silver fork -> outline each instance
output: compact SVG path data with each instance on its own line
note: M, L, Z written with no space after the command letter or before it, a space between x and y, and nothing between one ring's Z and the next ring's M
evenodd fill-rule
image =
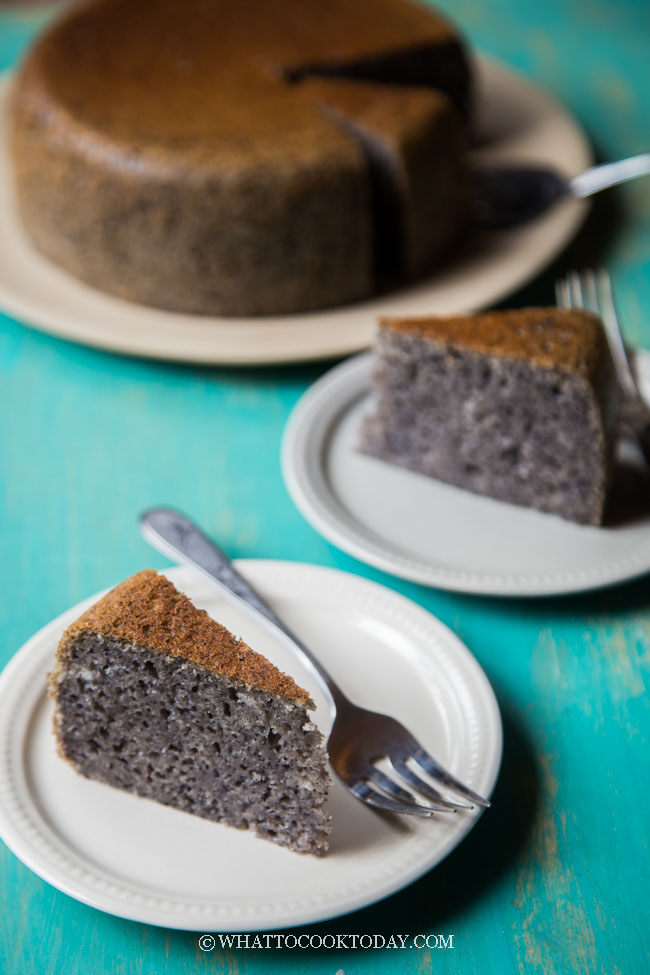
M225 596L271 627L308 667L328 700L332 721L328 744L330 764L347 789L358 799L374 807L393 812L429 817L436 811L454 811L458 808L472 808L474 804L486 807L491 803L464 785L442 767L396 719L359 707L351 702L311 652L239 574L225 554L181 513L169 508L156 508L145 512L140 519L140 529L145 539L154 547L169 557L192 567L208 577ZM377 764L381 761L388 764L388 771L383 771ZM424 796L426 803L418 802Z
M640 390L627 353L615 304L610 276L606 270L601 269L597 272L588 269L581 272L569 271L565 279L559 279L555 285L557 305L561 307L583 309L594 312L600 316L604 324L616 372L621 395L621 419L636 438L646 461L650 466L650 406L645 400Z
M469 219L474 226L485 229L494 229L512 226L539 216L562 198L569 197L584 199L603 190L642 176L650 175L650 152L636 156L592 167L576 176L569 178L549 167L529 165L495 165L479 164L469 169Z

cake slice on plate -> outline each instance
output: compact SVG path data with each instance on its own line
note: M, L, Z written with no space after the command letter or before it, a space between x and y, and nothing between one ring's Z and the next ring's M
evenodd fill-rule
M321 735L307 714L314 705L306 691L178 592L169 580L153 571L142 571L108 593L66 630L58 647L55 668L48 681L54 707L54 729L60 755L85 776L202 817L247 829L299 852L321 855L327 851L330 818L324 808L330 785Z
M362 428L361 449L367 453L443 481L503 501L529 506L580 523L601 524L612 467L618 389L601 320L586 312L553 308L530 308L451 318L384 319L380 327L374 381L377 405Z

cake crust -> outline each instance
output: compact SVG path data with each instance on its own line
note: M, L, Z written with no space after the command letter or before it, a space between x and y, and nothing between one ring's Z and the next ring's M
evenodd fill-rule
M380 320L380 327L397 334L412 335L427 341L496 357L524 360L545 368L554 368L592 378L607 353L607 346L600 319L588 312L547 307L487 312L470 316L413 318L401 318L385 317Z
M143 645L173 657L181 658L247 687L269 692L312 709L314 704L308 693L289 676L281 672L262 655L256 652L197 607L167 579L153 570L144 570L131 577L113 589L89 609L65 631L60 644L57 665L53 678L56 684L57 672L63 668L67 649L85 633L101 634L130 644Z
M458 35L440 14L405 0L329 0L326 6L304 0L249 0L235 5L224 0L191 0L180 8L176 0L142 0L136 7L128 0L92 0L68 12L39 40L25 63L34 83L41 81L41 90L93 131L101 130L110 138L143 141L150 137L172 149L182 149L183 138L218 140L237 134L254 146L292 114L302 100L297 80L338 67L342 74L369 59L382 60L440 48L456 48L459 63L468 70ZM402 83L438 87L421 69L421 78L406 77ZM268 95L258 110L254 100ZM234 144L228 148L236 153L241 147Z

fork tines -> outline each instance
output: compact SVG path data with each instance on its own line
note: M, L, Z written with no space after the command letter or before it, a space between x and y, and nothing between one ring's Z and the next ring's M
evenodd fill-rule
M366 778L355 783L352 790L355 795L367 803L386 810L430 818L435 812L456 812L459 808L470 809L477 805L488 808L491 803L470 789L449 773L422 748L405 757L389 757L385 762L387 770L383 770L377 763L372 766ZM448 799L424 777L422 771L438 784L445 786L449 792L458 794L465 801ZM421 772L415 771L409 760L418 766ZM424 797L426 803L417 802L419 797Z

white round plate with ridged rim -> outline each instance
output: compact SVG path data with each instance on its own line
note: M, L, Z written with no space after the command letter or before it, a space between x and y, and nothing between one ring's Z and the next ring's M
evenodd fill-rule
M416 285L351 305L315 312L259 318L223 318L176 314L123 301L83 284L37 253L26 237L16 212L8 147L7 114L9 78L0 81L0 308L29 325L71 340L130 355L198 363L261 364L305 361L352 354L371 345L377 315L453 314L489 307L534 277L572 238L588 209L584 202L566 200L538 219L518 228L478 236L441 269ZM478 147L471 154L484 162L528 162L552 165L571 177L591 165L591 154L585 135L570 114L551 97L510 68L481 56L476 61Z
M330 370L302 396L291 415L283 438L282 463L286 486L303 516L329 541L360 560L399 577L447 590L497 596L534 596L567 594L611 585L650 572L650 474L633 444L621 443L607 522L604 527L580 526L555 517L478 496L359 453L357 447L362 418L371 407L371 354L362 354ZM650 399L650 353L641 351L636 356L637 370L643 389Z
M329 803L333 824L330 853L324 859L296 854L252 835L194 817L83 778L57 756L51 729L51 710L46 694L46 680L62 630L99 597L93 597L54 620L23 646L0 675L0 836L23 862L46 881L80 901L120 917L178 929L229 932L283 928L336 917L380 900L422 876L454 849L479 818L479 810L440 815L430 821L399 816L399 823L360 804L335 781ZM498 774L503 749L499 710L489 682L474 657L448 628L416 604L378 585L339 571L305 564L243 559L237 567L316 653L355 701L401 719L433 754L476 791L490 796ZM327 721L326 704L309 674L280 642L221 597L210 584L188 568L173 568L167 574L181 590L309 690L317 706L314 721Z

